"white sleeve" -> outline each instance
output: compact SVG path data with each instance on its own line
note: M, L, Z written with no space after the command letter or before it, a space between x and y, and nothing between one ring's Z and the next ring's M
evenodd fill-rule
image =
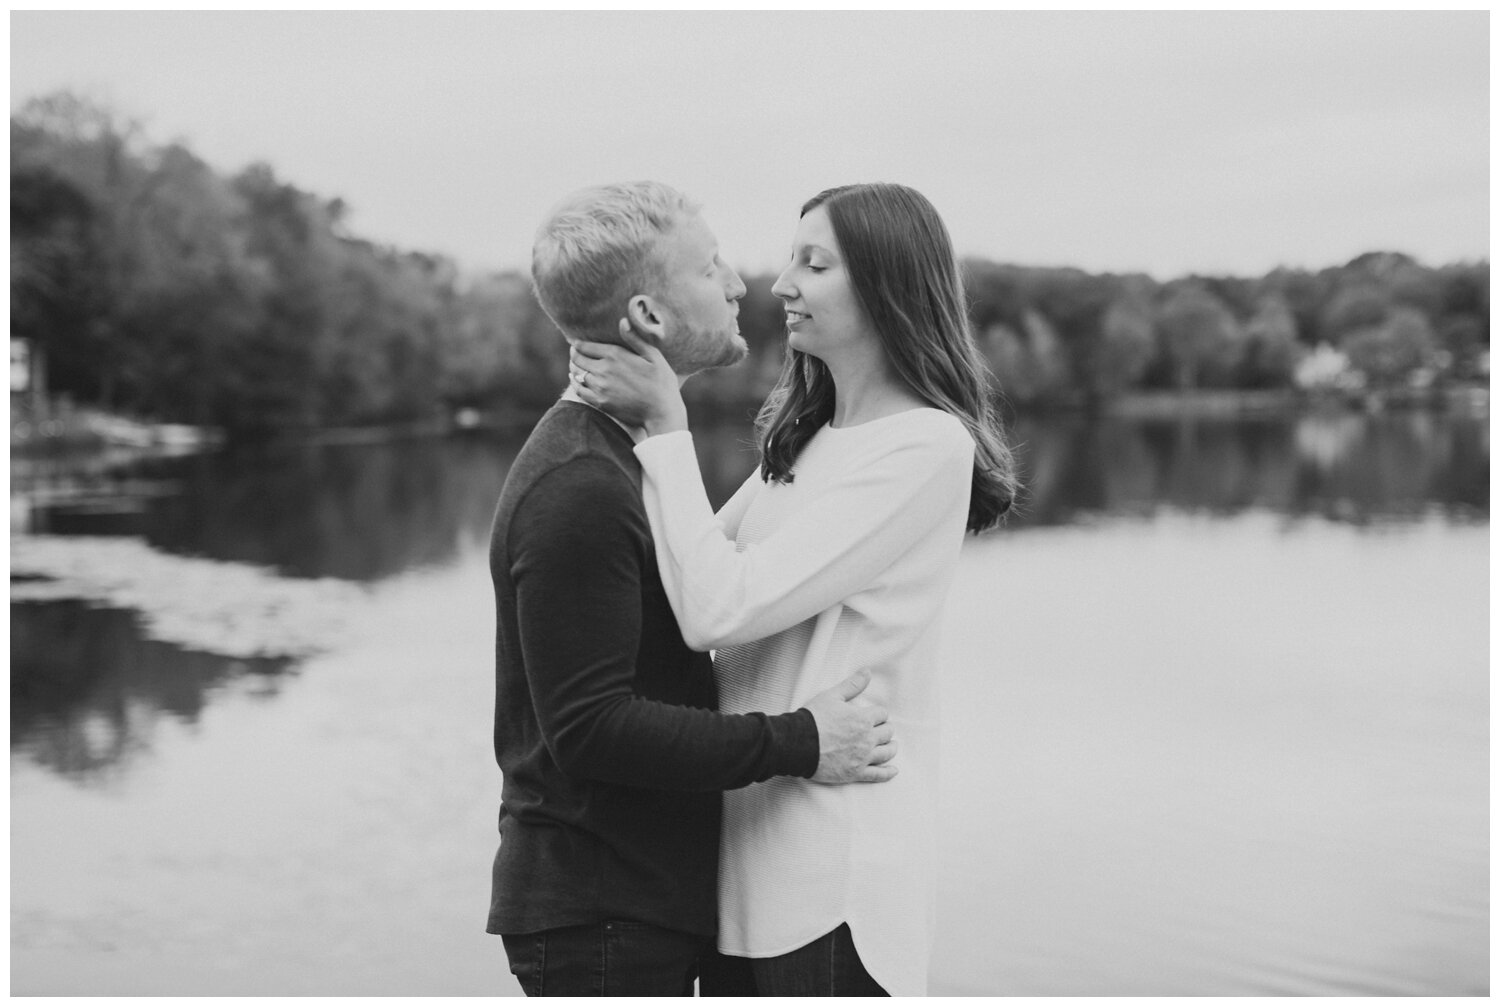
M751 502L755 497L763 483L757 466L731 498L720 509L716 515L726 538L733 540L737 538L739 526Z
M892 562L929 533L962 499L967 505L974 449L966 437L896 436L880 455L856 467L810 500L765 540L738 550L711 509L703 488L690 433L684 431L650 438L635 447L643 468L643 497L652 528L662 580L686 641L694 649L705 650L759 639L798 624L861 590Z

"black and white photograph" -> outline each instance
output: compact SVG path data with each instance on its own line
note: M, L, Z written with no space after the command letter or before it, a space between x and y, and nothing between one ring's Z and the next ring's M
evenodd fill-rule
M1481 996L1490 994L1490 11L26 10L10 12L10 994L17 997L898 996Z

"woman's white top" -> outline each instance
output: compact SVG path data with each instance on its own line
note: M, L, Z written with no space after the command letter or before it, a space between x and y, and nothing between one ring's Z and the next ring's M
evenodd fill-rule
M920 408L846 428L822 427L804 447L790 483L764 483L755 472L716 516L706 498L690 434L682 432L648 438L635 447L643 468L643 493L665 590L690 647L717 650L715 661L722 711L778 713L793 710L861 668L873 672L865 697L887 709L897 742L897 777L888 783L829 786L783 776L725 794L720 870L720 950L744 957L771 957L795 950L847 921L865 969L892 995L925 995L933 924L938 778L938 617L958 562L968 514L974 443L961 423L940 409Z

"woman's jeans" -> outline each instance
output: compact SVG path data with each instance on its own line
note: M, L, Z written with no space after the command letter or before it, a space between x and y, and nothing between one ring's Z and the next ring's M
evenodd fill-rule
M595 996L599 995L692 996L701 957L712 950L712 940L633 921L616 920L521 935L502 936L511 970L528 996Z
M886 996L887 992L873 980L859 959L848 924L841 924L838 928L800 948L786 954L770 958L745 959L714 953L707 954L702 965L699 993L704 996Z

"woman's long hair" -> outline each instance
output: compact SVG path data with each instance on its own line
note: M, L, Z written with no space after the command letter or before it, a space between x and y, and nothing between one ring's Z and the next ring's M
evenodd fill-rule
M802 206L801 216L822 205L828 214L855 292L899 377L926 402L962 421L976 446L967 529L977 532L995 525L1009 509L1017 489L1014 462L992 402L992 378L977 349L969 323L961 277L947 230L935 208L923 195L908 187L887 182L836 187L819 193ZM795 461L810 438L834 416L835 388L831 374L820 359L788 347L780 379L759 412L756 423L763 479L791 482Z

